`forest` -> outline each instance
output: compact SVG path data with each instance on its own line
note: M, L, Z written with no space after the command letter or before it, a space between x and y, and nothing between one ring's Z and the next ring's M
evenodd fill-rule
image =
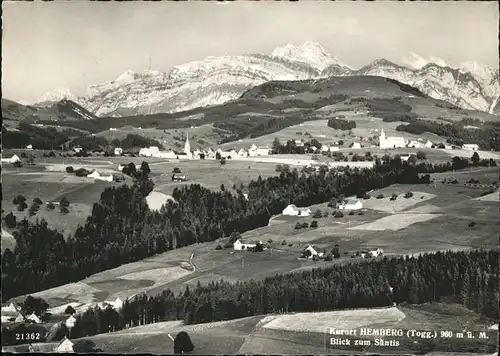
M352 120L346 120L340 119L332 118L328 120L327 125L328 126L334 129L339 130L350 130L354 128L356 128L356 122Z

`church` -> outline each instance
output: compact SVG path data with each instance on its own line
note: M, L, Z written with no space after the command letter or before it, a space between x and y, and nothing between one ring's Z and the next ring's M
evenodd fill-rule
M184 152L190 160L191 159L193 158L193 155L190 148L190 145L188 137L188 133L186 131L186 140L184 148Z
M407 146L403 137L386 137L383 129L382 129L380 134L379 141L379 147L383 149L399 148Z

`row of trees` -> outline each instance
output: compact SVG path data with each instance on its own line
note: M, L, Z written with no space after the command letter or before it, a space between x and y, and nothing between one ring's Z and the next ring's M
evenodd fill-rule
M136 174L134 184L106 188L83 226L78 226L74 234L65 241L59 232L49 228L44 220L33 223L22 219L13 234L16 240L15 251L5 250L2 256L2 266L3 300L8 299L16 295L29 293L80 280L92 274L172 249L200 242L212 241L224 235L228 236L234 231L243 232L267 225L270 217L282 211L291 201L299 205L307 206L327 201L341 193L347 196L362 190L368 190L397 183L419 184L429 182L429 176L419 177L417 168L392 161L370 170L346 170L342 174L332 171L309 175L301 174L295 169L265 180L260 177L248 185L248 202L240 189L236 195L229 191L212 191L197 185L184 186L174 190L173 197L178 203L170 202L157 212L149 210L145 198L153 190L153 184L146 174Z
M327 126L337 130L350 130L354 128L356 128L356 122L352 120L345 120L336 118L332 118L328 120L327 125Z

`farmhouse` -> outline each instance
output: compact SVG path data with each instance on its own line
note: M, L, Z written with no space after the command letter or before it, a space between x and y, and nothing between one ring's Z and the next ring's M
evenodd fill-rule
M304 146L304 142L301 138L301 140L296 140L294 141L296 146L298 147L302 147Z
M151 157L155 154L158 154L159 152L159 148L156 146L151 146L148 148L141 148L139 152L139 156L146 157Z
M88 178L92 178L96 180L100 180L110 182L114 181L113 180L113 175L111 174L108 176L101 176L101 175L98 171L94 170L91 174L87 175Z
M361 148L361 144L358 142L353 142L350 147L353 149L359 149Z
M35 323L41 323L41 321L39 317L34 313L30 314L27 318L26 316L26 319L31 321Z
M313 246L309 245L308 247L304 249L304 252L309 251L310 253L308 257L310 259L311 259L315 256L318 256L319 258L323 257L323 252L318 253L314 248Z
M238 156L238 153L233 149L229 152L229 156L232 158L234 158Z
M123 149L119 147L116 147L114 150L114 154L115 156L119 156L122 155L123 151Z
M377 257L383 255L383 250L379 248L378 248L374 250L363 250L360 254L361 257L364 258L368 256L368 255L371 257Z
M413 140L414 141L410 141L407 146L409 148L421 148L425 147L423 143L422 142Z
M20 309L20 307L19 307L13 303L11 303L7 306L2 306L1 311L2 312L12 312L14 313L19 311Z
M308 216L311 214L311 210L308 208L300 208L293 204L291 204L287 206L282 212L283 215L294 216Z
M247 152L242 148L238 151L238 156L245 157L247 156Z
M410 156L409 154L402 154L401 153L400 158L402 162L407 162Z
M431 141L427 140L425 144L424 145L425 148L432 148L433 144Z
M26 146L25 149L30 150L34 149L33 148L31 144L30 144Z
M339 204L338 208L341 210L357 210L362 209L363 205L361 201L356 199L349 199L343 202L344 203Z
M239 239L233 243L233 249L236 251L246 250L250 250L256 247L256 244L254 243L244 243Z
M72 315L67 318L69 319L66 319L65 324L68 329L72 328L74 327L76 322L76 318Z
M62 341L60 343L54 350L54 352L59 353L72 353L74 352L73 347L74 345L68 338L64 337Z
M12 157L8 158L2 158L1 161L3 163L13 163L11 164L18 162L20 162L20 158L16 155L14 154Z
M154 153L152 156L156 158L167 158L173 159L177 158L177 155L171 150L167 151L159 151L158 153Z
M403 137L386 137L383 128L380 133L379 140L379 147L384 149L397 148L401 148L407 146Z
M250 157L251 156L260 156L269 155L270 151L270 148L266 146L256 147L258 146L252 145L249 149L248 153Z
M475 151L479 150L479 146L476 144L464 144L462 147L462 149L471 151Z
M80 147L74 147L73 150L74 152L79 153L84 149Z
M16 323L20 322L24 322L25 318L25 316L21 313L19 313L16 318L15 321Z

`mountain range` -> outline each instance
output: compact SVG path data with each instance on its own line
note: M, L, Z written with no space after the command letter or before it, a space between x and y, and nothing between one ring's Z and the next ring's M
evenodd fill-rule
M354 69L330 54L319 44L308 41L299 46L290 44L277 48L270 54L252 54L236 56L208 57L202 60L174 66L170 72L148 71L137 73L128 70L114 80L88 87L86 95L79 97L72 94L68 88L58 88L43 95L34 105L39 106L52 105L62 99L67 99L82 105L96 115L116 117L143 114L170 113L225 103L238 98L247 90L268 81L285 81L326 78L333 76L380 76L396 80L416 88L433 98L446 101L465 109L477 110L500 115L500 71L475 63L467 63L459 68L429 62L420 68L412 68L396 64L384 59L379 59L359 69Z

